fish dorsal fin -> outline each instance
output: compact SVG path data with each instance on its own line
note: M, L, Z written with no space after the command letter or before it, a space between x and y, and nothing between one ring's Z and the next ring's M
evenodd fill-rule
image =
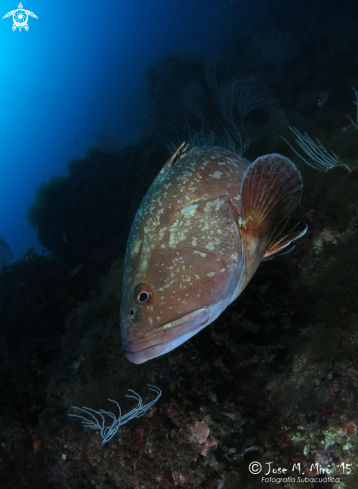
M264 236L288 217L300 203L302 191L302 180L301 175L294 164L287 158L278 154L269 154L258 158L250 164L244 175L241 187L241 219L239 222L239 226L245 229L246 233L259 237Z
M180 144L180 145L173 154L167 161L164 166L158 174L154 181L154 182L159 179L166 173L167 173L176 162L182 158L186 156L197 148L198 147L193 147L189 149L189 145L184 142Z
M304 235L307 230L307 225L304 224L292 217L290 217L283 221L271 231L268 242L266 246L266 251L262 261L270 260L274 257L285 254L291 251L295 246L292 242Z

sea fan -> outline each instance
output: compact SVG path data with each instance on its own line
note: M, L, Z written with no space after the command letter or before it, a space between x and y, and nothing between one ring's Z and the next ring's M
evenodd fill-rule
M149 389L157 394L156 398L143 406L141 397L134 391L130 389L127 389L135 395L127 394L126 397L130 397L135 399L138 401L137 406L128 413L122 416L121 408L117 402L109 399L109 401L113 402L117 405L119 412L118 419L113 413L100 409L98 412L91 408L84 407L80 408L72 406L73 409L83 412L85 416L73 414L69 414L69 416L81 419L84 427L101 431L102 445L108 442L117 432L120 427L132 419L144 416L149 408L158 400L162 393L161 389L155 386L148 384ZM106 420L104 415L108 417L112 422L110 425L106 425Z

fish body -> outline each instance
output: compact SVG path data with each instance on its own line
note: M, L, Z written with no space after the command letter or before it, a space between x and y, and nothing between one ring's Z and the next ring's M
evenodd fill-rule
M289 216L299 203L302 191L302 178L294 164L285 157L276 154L259 157L253 163L233 152L221 147L205 147L189 150L182 145L167 162L147 192L135 216L128 240L124 268L120 321L123 347L129 360L134 363L141 363L173 350L215 320L244 289L262 261L292 249L292 242L305 233L307 227Z

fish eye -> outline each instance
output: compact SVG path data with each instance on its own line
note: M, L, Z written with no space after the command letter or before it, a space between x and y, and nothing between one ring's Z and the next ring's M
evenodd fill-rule
M142 306L147 305L153 300L154 294L152 289L151 288L148 284L140 284L135 287L134 292L134 301L135 301L137 305Z

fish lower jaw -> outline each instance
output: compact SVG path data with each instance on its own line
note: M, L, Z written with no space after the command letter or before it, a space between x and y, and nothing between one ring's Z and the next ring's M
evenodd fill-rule
M131 362L136 364L140 364L157 357L168 353L178 347L207 326L207 324L205 324L200 327L194 331L188 333L180 337L175 340L170 340L156 345L140 351L134 352L125 352L127 359Z
M210 308L205 307L176 320L166 324L156 330L152 334L134 341L123 339L123 346L127 359L133 363L140 364L158 356L165 354L179 346L211 323L211 319Z

